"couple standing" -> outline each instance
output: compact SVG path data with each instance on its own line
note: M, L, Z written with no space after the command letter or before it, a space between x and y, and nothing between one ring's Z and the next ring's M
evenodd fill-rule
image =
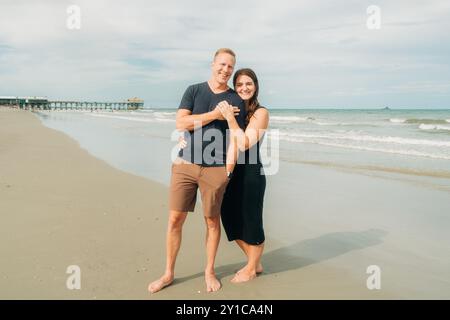
M182 228L188 212L194 211L198 188L200 190L206 226L206 249L207 261L205 271L205 278L207 293L219 290L221 285L215 274L214 265L221 234L220 218L222 217L223 225L229 241L235 240L247 257L247 264L235 274L231 281L235 283L248 281L256 277L256 274L262 272L261 259L265 240L262 221L263 201L266 181L262 169L259 153L259 146L269 120L268 110L258 104L258 79L251 69L241 69L236 72L233 79L234 90L228 87L228 82L233 72L236 60L234 52L227 48L221 48L215 53L211 68L211 78L206 82L189 86L183 96L176 117L176 126L178 130L184 130L185 134L178 157L172 166L169 201L169 217L166 242L166 269L162 277L148 285L148 289L152 294L173 283L176 258L181 244ZM221 146L210 150L212 144Z

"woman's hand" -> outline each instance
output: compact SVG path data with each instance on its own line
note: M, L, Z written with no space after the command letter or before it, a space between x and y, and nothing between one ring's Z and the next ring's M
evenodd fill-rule
M228 121L229 119L233 118L237 115L238 115L240 110L238 107L234 107L224 100L217 105L215 110L219 110L223 118Z

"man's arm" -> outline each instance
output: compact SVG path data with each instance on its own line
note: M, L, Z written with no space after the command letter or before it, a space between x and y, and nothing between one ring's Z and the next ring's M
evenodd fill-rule
M221 118L223 119L222 115L218 109L205 113L196 115L192 115L191 111L187 109L178 109L176 116L176 129L181 131L185 130L192 131L197 127L202 127L211 122L217 119Z
M197 127L202 127L206 125L215 120L225 120L217 106L213 111L201 114L193 115L191 111L187 109L178 109L176 116L176 129L182 131L187 130L192 131ZM235 115L240 114L240 109L234 106L233 111Z

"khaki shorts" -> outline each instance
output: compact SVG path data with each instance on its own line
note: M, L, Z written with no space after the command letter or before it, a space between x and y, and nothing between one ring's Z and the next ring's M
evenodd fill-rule
M220 211L223 198L229 179L228 179L225 166L217 167L203 167L178 158L172 165L172 172L170 185L169 204L169 209L184 212L190 212L194 211L197 197L197 189L200 189L202 204L205 217L214 217L220 215Z

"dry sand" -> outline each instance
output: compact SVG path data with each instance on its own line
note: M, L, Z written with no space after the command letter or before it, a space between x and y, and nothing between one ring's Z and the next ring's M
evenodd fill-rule
M229 243L223 232L217 260L217 272L223 286L219 292L206 294L202 272L205 261L204 237L205 229L200 208L187 219L184 230L182 248L177 262L176 279L173 285L154 295L147 293L147 284L161 275L164 267L168 192L165 186L118 170L91 155L63 133L44 127L32 112L0 108L0 299L370 299L389 298L385 292L366 289L366 275L349 274L322 261L307 261L289 253L295 246L287 247L268 238L264 257L265 273L250 283L235 285L229 282L234 272L242 266L245 258L233 243ZM81 290L70 290L66 288L67 269L71 264L81 267Z

